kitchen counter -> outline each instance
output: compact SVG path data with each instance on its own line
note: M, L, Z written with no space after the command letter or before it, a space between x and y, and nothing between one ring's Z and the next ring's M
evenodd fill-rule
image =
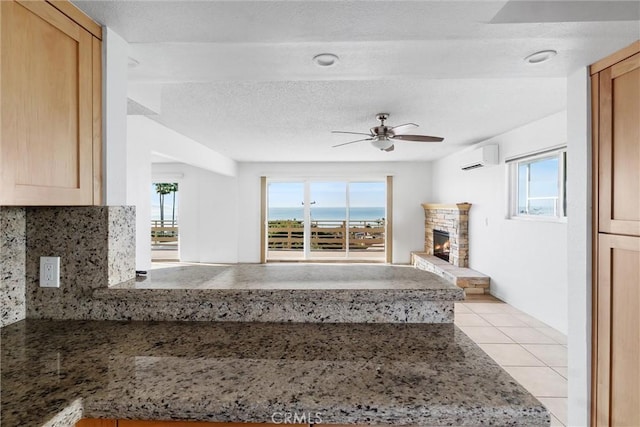
M151 270L145 280L132 280L113 287L95 289L92 294L90 318L95 320L226 321L359 323L452 323L454 318L454 302L465 299L462 289L433 274L416 269L411 266L390 265L282 264L239 264L235 265L190 265Z
M80 418L170 419L233 422L271 422L273 413L316 413L328 424L418 425L549 425L549 415L544 406L514 380L453 324L357 324L299 323L164 322L67 321L25 320L1 329L1 426L71 426Z

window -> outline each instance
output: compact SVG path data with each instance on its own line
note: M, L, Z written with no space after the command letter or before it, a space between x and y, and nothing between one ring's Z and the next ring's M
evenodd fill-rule
M534 155L516 158L509 161L510 185L510 217L518 217L547 219L552 218L561 219L566 217L566 149L562 148Z

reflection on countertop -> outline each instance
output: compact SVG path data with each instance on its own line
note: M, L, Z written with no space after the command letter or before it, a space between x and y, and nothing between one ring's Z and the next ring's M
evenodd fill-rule
M416 425L549 425L549 416L544 407L452 324L365 324L154 322L60 321L27 320L2 328L1 420L3 426L42 426L56 420L55 426L70 426L81 417L222 421L270 422L273 412L321 413L323 423L336 424Z
M148 276L123 283L112 288L161 289L233 289L238 290L249 289L284 290L341 290L345 289L358 290L369 289L392 290L456 290L455 286L438 276L418 270L409 265L351 264L278 264L207 264L163 263L148 271Z

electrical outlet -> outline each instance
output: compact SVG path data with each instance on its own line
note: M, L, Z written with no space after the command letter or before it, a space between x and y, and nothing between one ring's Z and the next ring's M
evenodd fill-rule
M47 287L60 288L60 257L40 257L40 287Z

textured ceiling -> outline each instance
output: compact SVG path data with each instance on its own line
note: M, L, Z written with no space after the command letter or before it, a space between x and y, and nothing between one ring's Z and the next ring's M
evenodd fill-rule
M161 112L154 119L234 159L244 161L429 160L565 108L565 76L640 38L637 2L593 1L574 2L556 1L439 1L108 1L73 1L93 18L106 25L130 42L130 55L140 63L129 73L131 83L157 83L162 92ZM390 112L390 125L412 121L422 125L418 132L447 138L443 144L401 144L391 153L379 152L364 143L333 150L330 146L350 139L329 134L332 129L363 131L376 124L373 116L379 112ZM547 64L529 65L522 60L526 55L542 49L556 49L559 55ZM311 62L312 56L327 51L341 56L337 66L322 69Z
M166 85L163 90L162 104L172 106L162 111L162 123L199 141L205 141L219 153L241 161L269 160L304 161L327 161L352 160L377 161L425 160L435 158L455 150L457 144L471 144L563 109L565 102L565 78L550 79L465 79L398 81L330 81L201 83ZM334 144L358 139L358 135L332 135L329 130L341 130L363 132L376 125L375 113L390 112L389 125L413 122L421 125L415 132L445 137L445 143L397 143L395 152L389 153L376 150L366 142L331 149Z

